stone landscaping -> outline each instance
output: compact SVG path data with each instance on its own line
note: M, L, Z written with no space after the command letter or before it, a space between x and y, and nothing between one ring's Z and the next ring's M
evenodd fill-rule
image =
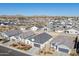
M25 50L24 51L31 49L32 47L33 46L22 43L14 43L9 46L11 46L21 50Z

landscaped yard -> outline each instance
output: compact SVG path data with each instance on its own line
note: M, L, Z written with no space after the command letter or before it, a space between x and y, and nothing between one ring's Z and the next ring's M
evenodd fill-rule
M24 51L31 49L32 47L33 46L22 43L14 43L9 46L11 46L21 50L25 50Z
M49 56L48 55L50 56L54 54L55 53L55 49L50 47L49 45L46 45L44 48L39 51L39 55Z
M48 50L46 50L44 49L39 52L41 56L42 55L50 55L50 56L54 54L55 50L51 48Z
M69 54L71 56L78 56L78 54L77 54L75 49L72 49Z

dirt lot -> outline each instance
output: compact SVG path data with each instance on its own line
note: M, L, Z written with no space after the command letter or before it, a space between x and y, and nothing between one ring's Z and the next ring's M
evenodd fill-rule
M0 26L0 32L7 31L12 29L16 29L16 26Z

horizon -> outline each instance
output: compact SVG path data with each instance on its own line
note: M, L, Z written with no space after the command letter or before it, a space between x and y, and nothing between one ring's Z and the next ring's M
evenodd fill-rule
M21 15L21 14L9 15L5 14L7 15L0 15L1 16L21 16L32 17L36 16L36 17L40 16L43 17L41 16L52 17L79 17L79 16L72 16L68 15L70 16L66 16L60 15L61 16L57 15L58 16L52 15Z
M79 9L79 3L0 3L0 16L3 15L17 15L30 16L79 16L79 11L78 13Z

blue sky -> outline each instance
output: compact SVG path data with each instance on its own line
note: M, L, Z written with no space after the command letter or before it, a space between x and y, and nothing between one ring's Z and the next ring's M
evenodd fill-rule
M29 16L39 15L43 15L54 16L79 16L79 4L77 3L71 3L73 4L69 3L0 3L0 15L17 15L17 14Z

